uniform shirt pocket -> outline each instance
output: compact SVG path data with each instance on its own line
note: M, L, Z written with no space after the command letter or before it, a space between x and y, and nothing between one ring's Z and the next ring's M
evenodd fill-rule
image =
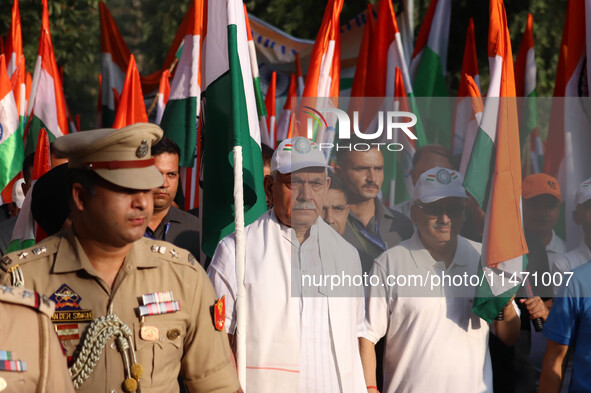
M137 361L143 366L143 374L140 380L140 386L149 387L168 386L172 386L177 383L177 376L179 375L184 342L186 335L186 326L182 321L166 320L158 320L158 316L147 317L144 323L134 323L134 336Z

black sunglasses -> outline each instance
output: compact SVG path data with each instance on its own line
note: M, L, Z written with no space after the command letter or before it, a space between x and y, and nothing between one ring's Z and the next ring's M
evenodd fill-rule
M448 217L458 217L462 215L464 211L464 204L444 205L435 205L431 204L425 205L417 202L416 206L424 211L426 215L435 217L439 217L446 213Z

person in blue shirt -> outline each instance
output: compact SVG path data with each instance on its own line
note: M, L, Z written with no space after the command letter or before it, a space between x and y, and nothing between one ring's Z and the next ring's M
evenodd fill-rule
M543 363L542 373L539 386L539 393L556 393L560 391L562 383L564 369L563 365L569 349L573 350L573 367L569 393L591 393L591 285L591 263L586 263L573 271L572 278L568 281L564 281L554 302L544 326L543 333L549 339ZM563 279L568 280L568 274Z

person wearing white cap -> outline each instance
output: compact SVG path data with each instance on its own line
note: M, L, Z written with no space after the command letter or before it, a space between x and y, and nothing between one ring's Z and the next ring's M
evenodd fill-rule
M582 240L577 248L557 258L552 269L553 273L558 272L563 273L572 271L577 267L587 262L591 261L591 178L580 184L575 195L575 209L572 214L575 223L581 225L584 235Z
M264 178L266 195L274 207L245 229L246 247L245 279L247 310L246 333L246 387L248 391L260 393L340 392L355 393L366 391L357 342L357 338L364 326L364 300L362 287L353 288L344 286L338 290L339 296L324 284L311 284L306 275L330 274L334 277L341 274L361 276L361 266L357 251L319 217L330 182L327 173L326 159L316 144L302 137L282 141L274 153L271 162L271 174ZM231 339L236 332L236 314L235 305L237 286L235 271L235 235L229 235L220 242L208 270L209 275L219 296L226 296L226 327Z
M369 387L376 386L375 366L376 362L375 343L385 336L386 340L383 368L384 382L383 391L388 393L399 392L455 392L459 393L492 392L492 373L488 348L489 325L472 312L475 282L458 281L458 277L470 277L477 274L480 260L481 245L458 235L464 220L464 204L467 196L462 184L462 175L450 169L435 167L422 174L415 186L410 216L418 229L411 238L388 250L377 258L372 269L372 276L376 276L383 285L371 285L366 306L366 332L359 341L366 382ZM509 345L518 337L520 322L513 303L509 302L504 310L504 321L493 321L497 335ZM444 276L453 278L452 282L443 281Z

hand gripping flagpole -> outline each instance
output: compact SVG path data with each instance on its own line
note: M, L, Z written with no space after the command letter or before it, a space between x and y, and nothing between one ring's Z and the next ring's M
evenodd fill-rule
M242 116L239 103L239 86L242 82L241 68L238 56L237 38L238 12L243 10L242 3L234 0L227 0L228 22L228 55L231 80L232 98L233 141L234 179L235 231L235 239L237 291L236 298L236 314L237 324L235 336L236 342L236 360L239 381L243 392L247 392L246 381L246 329L247 307L244 283L245 261L244 209L243 190L243 162L241 140L241 132L243 128L248 130L248 126L242 128L241 120Z

